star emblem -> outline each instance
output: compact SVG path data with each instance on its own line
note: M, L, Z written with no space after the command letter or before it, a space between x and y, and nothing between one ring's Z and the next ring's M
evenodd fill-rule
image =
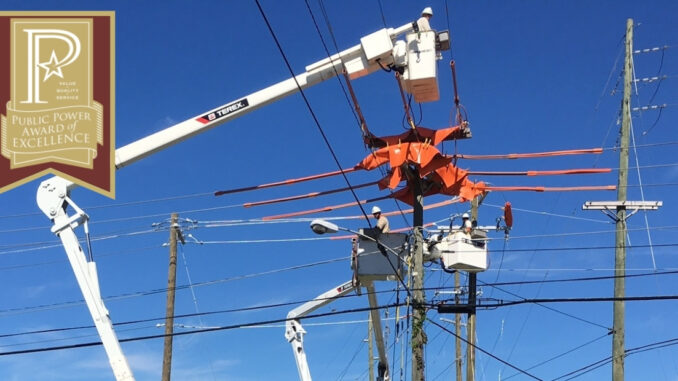
M42 82L46 82L53 74L63 79L63 75L59 61L54 50L53 49L49 61L41 63L38 63L38 66L46 70L45 76Z

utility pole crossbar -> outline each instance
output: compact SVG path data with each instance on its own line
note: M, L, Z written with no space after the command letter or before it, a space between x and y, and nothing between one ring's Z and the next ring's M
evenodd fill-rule
M623 207L627 209L638 210L656 210L663 205L663 201L588 201L581 207L585 210L606 210L615 209L618 207Z

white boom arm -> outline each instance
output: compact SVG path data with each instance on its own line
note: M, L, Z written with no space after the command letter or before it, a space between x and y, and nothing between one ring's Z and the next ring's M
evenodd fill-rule
M348 281L320 295L314 299L299 306L289 312L287 316L285 336L292 346L296 362L299 375L301 381L312 381L312 379L303 345L304 336L306 333L301 324L299 319L328 304L340 297L354 290L353 281ZM388 364L386 356L380 317L374 288L371 282L366 286L368 289L368 298L371 309L370 311L372 319L379 354L378 375L377 381L389 381Z
M298 319L305 316L323 306L332 302L337 298L347 294L354 289L351 281L347 282L328 291L290 311L287 316L285 336L292 346L298 370L299 376L301 381L312 381L303 345L303 337L306 332L301 325Z
M395 63L402 64L402 56L394 57L394 52L398 55L393 42L399 35L412 31L412 24L407 24L395 29L383 29L362 38L360 44L306 67L306 72L213 109L119 148L115 152L115 169L121 168L200 133L243 115L298 91L334 77L345 69L350 78L358 78ZM70 192L76 185L69 181L56 176L42 182L37 193L37 203L44 214L53 221L52 231L59 236L63 244L81 290L96 326L110 361L116 380L135 380L122 351L100 294L95 263L87 260L80 245L74 230L78 225L84 225L86 230L88 217L69 197ZM434 35L422 34L429 45L433 43ZM66 209L69 204L76 212L73 216L68 216Z

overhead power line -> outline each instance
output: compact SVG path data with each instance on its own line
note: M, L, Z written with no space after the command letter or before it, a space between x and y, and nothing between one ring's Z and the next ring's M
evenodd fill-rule
M614 359L611 355L605 358L594 362L553 379L552 381L564 379L565 381L577 378L609 363ZM674 338L672 339L664 340L628 349L625 352L625 357L635 354L651 350L659 349L670 346L678 345L678 338Z
M294 72L270 23L259 1L260 0L255 0L256 3L262 17L281 55L290 74L294 80L307 108L331 155L343 177L348 187L351 188L351 193L356 201L359 202L359 198L352 188L351 184L342 167L324 131L301 86L297 80ZM364 216L366 221L370 228L372 227L371 222L362 205L358 205Z
M530 370L539 367L564 356L603 339L609 336L609 334L605 334L589 341L583 344L577 346L555 356L551 357L536 364L525 369ZM521 374L522 373L514 373L514 374L501 379L503 380L507 380L512 378Z
M547 280L525 281L508 282L488 283L487 286L496 286L513 285L532 284L555 283L577 282L586 281L593 281L614 279L621 276L612 275L610 276L588 277L571 278L551 279ZM673 271L663 271L659 272L655 271L647 273L635 274L625 274L620 277L626 278L630 278L665 275L674 275L678 274L678 269Z
M578 303L601 302L624 301L632 302L635 301L655 301L678 300L678 295L654 295L652 296L618 297L591 297L569 298L537 298L520 300L508 301L500 300L496 303L492 304L478 304L477 307L484 308L490 308L505 307L522 304L556 303Z
M547 309L551 311L574 319L582 322L602 328L609 331L611 328L595 322L564 312L537 302L538 303L533 303L543 308ZM496 289L507 294L520 298L523 300L529 300L516 294L512 292L499 287L495 285L491 285L482 281L478 281L480 284L495 288Z
M171 334L162 334L125 338L119 339L119 343L141 341L162 338L169 336L178 336L191 335L199 333L213 332L229 330L247 327L280 323L286 322L291 319L284 318L282 319L275 319L253 322L248 322L237 324L224 326L212 327L202 329L178 332L174 332ZM89 342L68 345L46 347L0 352L0 357L21 354L38 353L62 350L89 347L102 345L101 341ZM377 310L392 308L403 304L392 303L372 308L370 307L359 308L308 315L295 318L297 320L304 320L322 317Z
M342 257L328 260L315 262L283 268L270 270L257 273L248 274L213 280L193 283L192 287L206 286L220 284L233 281L253 278L261 276L313 267L315 266L340 262L349 260L351 257ZM36 306L15 308L0 310L0 315L14 314L32 311L47 310L78 305L85 302L81 299L79 300L42 305ZM118 300L136 297L148 296L167 292L170 288L161 288L122 294L104 297L104 301L113 300ZM181 285L175 287L174 290L183 290L191 287L191 285ZM308 300L299 302L300 304ZM279 305L272 305L276 307Z
M537 377L518 367L506 361L483 349L479 347L475 344L471 343L464 338L455 334L455 333L447 329L447 328L432 320L427 318L427 321L448 333L463 341L468 345L472 345L476 349L480 351L498 361L536 380L542 381L542 379Z
M584 302L593 302L612 301L616 298L603 297L601 298L562 298L524 299L516 301L500 301L494 304L479 304L478 307L485 308L491 308L511 306L516 304L543 303ZM305 303L316 298L289 302L228 309L184 314L174 314L174 318L198 317L212 315L259 310L283 307ZM0 338L77 330L94 328L94 325L67 327L0 334ZM673 300L678 299L678 295L659 295L657 296L625 297L625 300L634 301ZM119 326L144 323L155 321L164 320L165 316L154 317L114 323L114 326ZM23 308L43 308L79 304L83 301L74 301L65 303L46 306L30 307ZM595 278L577 278L553 281L577 281L607 279L612 277L597 277ZM103 300L117 299L141 294L143 293L135 293L112 297L108 297ZM349 294L332 299L345 299L359 297L357 294ZM146 294L154 294L168 291L166 289L149 290ZM443 290L451 287L430 287L423 290ZM390 293L396 291L392 290L375 291L374 294ZM638 276L665 275L663 273L638 274ZM496 283L500 285L528 283L526 282L515 282L513 283ZM0 311L0 313L15 312L19 309ZM177 289L184 289L190 287L189 285L177 286ZM441 304L431 304L430 307L437 308ZM483 283L487 286L496 286L491 283ZM234 277L229 279L250 277L249 276ZM204 283L194 283L193 286L204 284ZM678 273L678 271L672 271L672 275ZM634 277L634 275L626 275L626 277Z

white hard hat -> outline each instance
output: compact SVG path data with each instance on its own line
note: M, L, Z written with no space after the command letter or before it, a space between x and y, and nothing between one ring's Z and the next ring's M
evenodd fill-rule
M462 216L463 219L471 218L470 217L468 213L464 213Z
M432 8L430 7L425 7L422 11L422 16L427 15L433 16Z
M381 213L381 209L377 206L373 206L372 210L372 214L379 213Z

